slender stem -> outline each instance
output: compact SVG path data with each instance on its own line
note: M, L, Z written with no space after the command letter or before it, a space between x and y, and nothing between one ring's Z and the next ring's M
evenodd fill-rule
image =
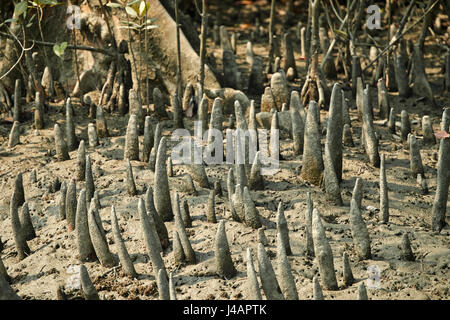
M336 36L333 28L330 22L330 18L326 6L324 6L324 8L330 28L332 31L333 35L333 39L320 66L321 70L323 70L324 66L325 63L332 51L336 42ZM348 12L341 22L341 24L338 30L342 31L348 20L349 16ZM350 10L353 10L353 8L356 4L356 0L353 0L353 1L350 7Z
M66 87L65 94L65 99L63 100L67 100L67 99L69 95L69 86L68 79L69 78L65 77L65 83ZM60 65L61 70L65 69L64 68L63 60L61 59L59 59Z
M388 14L387 18L388 16L388 25L391 26L391 18L392 20L391 14L391 10L390 10L386 13ZM391 37L390 32L390 28L388 28L388 34L387 36L388 40L388 44L390 43ZM387 0L388 7L391 8L391 0Z
M77 78L79 85L81 85L80 81L80 77L78 65L77 54L77 47L76 32L76 28L73 28L72 32L74 44L74 55L75 69Z
M386 68L386 76L388 86L391 81L390 76L389 78L390 60L390 50L388 49L386 62L387 61L385 68ZM389 9L388 16L388 25L391 26L391 12ZM388 44L389 44L391 40L390 29L389 27L388 29L388 36L387 34ZM392 0L387 0L388 2L389 7L391 6L390 1Z
M20 62L25 52L26 51L32 49L33 46L29 48L28 49L24 48L25 42L25 33L24 36L24 44L22 45L19 40L9 28L8 29L11 34L13 39L18 43L22 50L20 55L16 62L14 63L12 67L1 76L0 75L0 80L7 76Z
M44 41L44 37L42 28L43 8L39 6L37 7L38 23L41 40ZM49 60L46 48L44 46L43 50L44 54L45 66L49 68L49 72L51 73L50 62L50 60ZM54 88L54 84L52 83L50 83L50 88L48 88L48 91L49 95L53 95L55 93ZM53 80L53 75L52 78Z
M138 31L139 45L139 79L142 79L142 32L142 28L141 26ZM142 26L142 18L139 18L139 24ZM139 96L140 99L143 99L141 98L143 97ZM139 88L140 86L140 81L139 83Z
M320 4L320 0L315 0L311 2L311 10L312 8L311 14L312 19L311 40L311 56L316 53L316 50L318 52L320 46L319 43L319 20Z
M329 0L330 3L333 11L335 15L341 23L341 24L344 23L344 19L341 18L334 5L334 4L333 0ZM324 10L325 8L327 6L324 6Z
M338 51L339 57L342 62L344 70L345 78L345 79L349 79L351 75L350 74L349 69L348 71L348 66L345 60L344 54L340 48L338 46Z
M271 3L270 17L269 28L269 65L273 62L274 56L274 46L273 42L274 28L274 19L275 13L274 15L275 7L275 0L272 0Z
M37 7L38 21L39 30L42 42L44 39L41 22L43 15L42 9L41 7ZM44 47L44 49L43 49L46 66L50 67L49 66L49 61L48 57L47 52Z
M391 4L390 0L386 0L385 10L388 16L391 14Z
M411 12L416 2L416 0L412 0L409 5L406 12L401 21L400 20L399 28L396 33L396 35L400 35L403 30L407 22L411 17ZM395 39L395 36L394 37Z
M178 4L178 0L174 0L175 4L175 8L176 26L177 49L177 75L176 73L177 81L177 93L178 97L181 97L182 91L181 67L181 58L180 37L180 28L179 19Z
M202 11L201 18L202 16L201 35L200 57L200 83L201 91L204 92L205 70L205 64L206 46L207 24L207 13L206 0L202 0ZM194 2L197 3L197 1Z
M367 34L368 38L372 40L374 44L375 47L380 48L382 47L375 38L374 38L369 34ZM368 46L372 46L371 44L367 44ZM362 44L358 44L356 45L360 45Z
M100 8L101 12L104 17L105 22L107 26L108 32L111 37L112 41L112 47L114 51L113 57L114 55L116 62L117 69L118 67L119 69L119 60L118 49L114 32L115 31L111 28L108 15L105 13L102 0L99 0ZM90 8L91 6L88 0L88 4ZM107 9L106 11L109 13Z
M128 29L129 43L128 42L133 61L134 69L136 75L137 87L137 92L139 97L141 96L140 93L140 82L139 75L137 69L137 62L135 57L134 52L132 45L132 41L131 30L130 28L126 28ZM127 21L127 25L130 26L128 13L126 13Z
M197 1L197 0L194 1L194 2L197 14L201 17L202 15L202 11L200 11Z
M148 14L149 10L146 9L146 14L144 22L145 31L144 32L144 38L145 56L147 60L148 52L148 31L146 21L147 23L148 18ZM150 103L149 90L149 65L148 61L145 61L146 71L146 104L148 107Z
M353 31L351 34L352 41L355 41L357 33L360 28L362 19L364 13L365 5L365 0L360 0L359 3L360 4L359 9L355 18L354 27Z
M112 39L112 44L113 48L117 53L117 45L115 40L115 36L113 30L110 25L109 20L103 9L103 5L102 0L99 0L100 8L102 14L105 18L106 26L107 24L108 31Z
M424 20L421 32L419 38L418 42L421 50L423 51L424 44L425 40L428 30L428 28L432 21L433 13L432 11L429 11ZM431 5L431 4L432 3L428 4Z
M271 3L270 15L269 28L269 43L271 43L273 36L274 30L274 18L275 4L275 0L272 0Z
M306 46L305 44L306 50L306 58L305 56L306 62L306 70L310 70L309 69L311 54L311 29L312 17L311 19L312 11L312 1L308 0L308 15L305 33L305 40Z

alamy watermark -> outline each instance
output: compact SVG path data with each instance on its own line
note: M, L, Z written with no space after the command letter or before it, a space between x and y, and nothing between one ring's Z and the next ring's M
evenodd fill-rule
M366 287L369 289L380 289L381 287L381 273L380 268L376 265L371 265L367 267L367 272L369 276L367 280L366 281Z
M66 14L69 16L66 20L66 25L69 30L77 29L78 31L81 27L81 11L79 6L75 5L70 5L67 7Z
M377 5L370 5L367 9L367 15L368 13L367 21L366 25L369 30L380 29L381 29L381 13L380 15L381 10L379 6Z
M81 265L71 265L67 268L66 272L71 275L66 281L66 287L71 290L79 290L81 287L80 267L80 266Z

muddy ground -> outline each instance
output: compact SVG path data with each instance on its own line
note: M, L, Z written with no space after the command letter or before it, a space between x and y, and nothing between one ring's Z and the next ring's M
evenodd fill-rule
M266 249L276 270L276 209L279 202L283 203L288 223L293 254L289 258L300 299L312 299L312 277L318 274L318 266L304 254L306 242L304 214L306 192L310 191L315 205L320 211L333 252L339 287L337 291L324 291L324 299L357 299L357 285L369 277L368 269L377 267L380 272L379 288L367 288L369 299L448 299L450 295L450 229L446 228L439 234L431 232L431 210L436 188L437 145L421 147L421 154L430 194L423 195L419 186L409 170L409 152L398 137L389 133L385 122L381 121L375 108L375 128L381 136L380 153L386 155L386 166L389 191L390 221L385 225L378 223L379 193L379 169L371 166L366 159L360 143L361 123L354 108L350 110L355 147L344 147L342 194L344 206L338 207L326 201L323 189L306 183L299 178L302 156L293 156L292 140L286 139L281 142L282 161L280 171L274 175L265 177L265 191L250 192L260 214L264 217L268 244ZM0 237L5 245L1 257L12 280L12 286L22 299L56 299L56 285L65 285L65 292L73 299L81 298L80 290L69 288L70 266L80 264L77 258L76 235L66 229L66 221L59 221L56 201L58 194L49 192L49 184L56 177L65 182L74 177L77 151L70 152L71 161L56 162L53 140L53 126L56 121L64 128L65 122L63 102L50 103L45 130L34 131L31 119L22 125L21 143L11 149L7 147L8 135L11 125L3 121L0 130ZM124 138L128 116L120 117L116 114L105 114L111 137L100 139L100 146L87 149L93 163L95 186L99 193L102 208L100 212L112 253L117 253L112 241L110 206L115 205L123 238L139 275L139 279L129 279L118 269L112 270L101 266L98 262L86 263L90 276L103 299L158 299L157 287L149 257L146 252L137 209L138 199L144 196L147 186L153 186L154 175L145 162L131 161L139 196L131 197L125 191L125 164L123 160ZM188 229L189 237L198 260L198 264L178 267L173 264L172 244L164 253L163 258L168 272L173 272L178 299L245 299L246 264L244 257L246 248L251 248L256 262L257 232L231 219L226 188L227 165L206 167L210 182L220 181L225 197L216 197L216 213L219 219L225 219L227 235L234 263L238 271L237 276L227 280L219 278L215 273L213 244L218 224L207 223L205 217L209 190L198 187L199 195L195 197L180 191L181 200L187 199L193 221L193 227ZM395 91L389 94L399 122L400 110L407 109L413 122L412 129L421 143L421 117L426 114L431 116L435 131L439 128L442 109L450 104L450 95L443 93L442 57L430 36L426 43L425 54L426 70L439 106L433 107L419 96L401 100ZM26 198L38 237L27 243L33 253L22 261L17 261L9 213L9 206L15 174L22 171ZM353 245L349 222L349 208L353 186L357 177L364 179L363 217L366 222L372 241L372 260L358 261ZM245 47L249 36L247 31L229 22L229 30L234 29L242 33L238 39L237 58L245 82L248 78L249 67L245 61ZM87 141L88 110L73 98L77 136ZM401 237L404 232L409 233L416 262L401 261ZM357 282L348 288L343 283L343 266L342 255L345 250L349 256L353 272ZM180 180L187 171L184 166L174 166L175 176L169 178L171 192L180 190ZM305 74L305 64L296 50L297 66L301 76L299 81L290 84L290 90L300 90ZM263 38L254 43L255 54L267 57L267 46ZM165 136L169 136L173 128L170 119L162 120ZM208 38L208 49L221 58L221 50ZM30 172L37 168L38 183L29 183ZM171 242L174 222L166 222ZM354 107L351 91L347 90L346 96ZM185 125L192 130L192 119L185 119ZM372 100L376 102L376 89L372 89ZM84 183L76 182L78 191L84 187ZM327 118L327 112L322 109L321 118ZM159 120L149 112L155 125ZM260 97L249 97L255 99L258 107ZM414 38L418 30L407 37ZM261 7L267 13L268 7ZM368 48L362 48L367 55Z

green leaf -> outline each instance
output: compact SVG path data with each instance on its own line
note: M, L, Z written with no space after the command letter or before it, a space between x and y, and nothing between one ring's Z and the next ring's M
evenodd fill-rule
M146 12L145 10L146 16L149 11L150 7L150 3L148 1L146 4Z
M58 56L59 56L59 52L60 52L58 44L54 44L53 48L53 52Z
M36 17L36 13L34 14L33 14L29 21L30 24L34 19Z
M107 3L106 6L113 8L120 8L123 6L117 3Z
M138 18L139 16L139 3L138 3L131 5L131 7L136 13Z
M59 4L57 0L40 0L41 3L45 5L48 5L53 6L61 4L60 2Z
M128 2L127 5L127 6L131 6L143 0L132 0Z
M66 48L67 48L67 42L62 42L60 45L56 44L53 46L53 50L56 55L60 58L62 59L63 56Z
M14 15L17 17L18 17L26 12L28 4L27 1L23 1L15 5Z
M145 26L144 30L149 30L159 28L159 25L150 25L146 27Z
M146 11L146 3L145 1L141 1L140 5L139 6L139 15L142 16L143 16L143 15Z
M134 22L130 21L122 21L124 20L120 21L121 23L125 25L128 25L138 28L142 27L140 25Z
M119 29L129 29L138 31L139 29L139 28L128 26L120 26Z
M133 16L131 17L137 18L138 16L137 12L131 7L130 6L126 6L125 9L128 15Z
M58 44L56 44L53 46L53 50L54 52L58 57L62 58L62 54L64 53L62 53Z
M17 19L13 18L11 18L6 20L5 19L4 23L8 23L17 22Z
M156 19L158 18L150 18L146 20L143 24L144 25L149 25L158 20Z
M336 29L335 28L335 33L340 36L345 38L346 40L348 37L348 36L346 32Z
M47 5L55 5L55 1L45 0L40 0L38 1L41 8L42 7L43 7ZM57 2L56 3L57 5Z

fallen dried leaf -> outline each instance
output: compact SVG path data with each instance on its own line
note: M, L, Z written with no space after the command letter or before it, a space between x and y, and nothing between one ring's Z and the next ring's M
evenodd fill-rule
M247 29L252 27L252 25L248 23L244 23L240 24L240 29L243 30Z
M446 130L443 130L439 131L434 133L436 134L434 134L437 139L446 139L450 137L450 134L445 131Z

